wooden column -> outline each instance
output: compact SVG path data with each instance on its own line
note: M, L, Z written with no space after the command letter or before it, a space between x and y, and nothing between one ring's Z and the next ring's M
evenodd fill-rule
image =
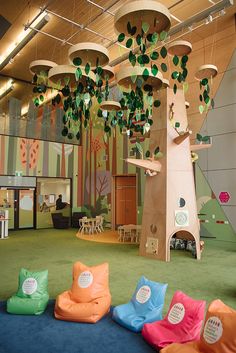
M141 240L140 243L140 255L158 259L166 261L170 261L170 240L174 234L180 234L184 232L188 239L196 240L197 259L200 259L199 228L199 223L197 215L197 211L194 182L193 169L191 159L189 136L177 145L174 140L178 135L170 121L170 105L174 103L173 109L174 113L174 121L180 123L180 130L186 130L188 124L183 91L178 90L175 95L172 90L168 88L160 91L158 97L154 96L154 100L158 98L161 102L161 106L158 108L153 107L153 124L151 128L149 150L152 153L158 145L164 156L159 160L161 164L161 171L154 176L146 176Z

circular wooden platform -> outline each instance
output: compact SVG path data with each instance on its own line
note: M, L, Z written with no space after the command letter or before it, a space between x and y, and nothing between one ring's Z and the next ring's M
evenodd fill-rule
M103 110L112 111L117 111L121 110L121 106L119 102L113 101L109 100L111 101L105 101L100 104L100 108Z
M69 86L70 85L75 86L78 82L75 75L76 69L77 68L72 65L57 65L57 66L50 69L48 74L48 78L54 83L56 83L61 80L62 81L62 83L65 78L70 78ZM91 71L88 76L84 71L85 70L81 68L82 74L82 76L79 81L85 84L86 80L86 77L90 77L95 83L95 74Z
M147 84L152 86L154 90L157 90L161 88L163 81L163 77L161 73L162 72L158 72L156 76L152 75L151 68L147 68L138 66L137 67L129 66L125 66L120 69L116 76L118 84L125 87L130 87L128 86L135 87L137 84L137 79L142 77L144 70L147 69L149 73L147 80L143 82L143 85ZM135 82L131 81L133 76L135 77L136 76L137 78Z
M133 245L136 244L137 246L137 243L125 242L121 242L118 240L119 236L117 231L106 230L104 232L96 234L82 234L78 232L76 235L76 237L82 240L90 241L95 242L105 243L120 244L129 244Z
M192 46L190 42L182 40L178 40L171 43L168 47L168 54L173 55L179 56L181 57L185 55L189 55L190 54L192 50Z
M70 61L74 64L74 60L80 58L82 63L78 66L84 66L88 63L90 64L91 68L91 69L95 69L97 66L104 66L108 64L109 62L109 54L107 49L103 46L102 45L90 42L83 42L85 43L80 43L72 46L69 50L68 53Z
M197 80L201 80L205 78L209 79L212 78L216 77L217 73L218 75L218 70L216 66L211 64L207 64L199 67L195 75L195 77Z
M40 72L43 72L48 73L50 69L57 66L57 64L55 62L47 60L34 60L36 61L32 61L29 66L29 71L30 69L31 74L40 74Z

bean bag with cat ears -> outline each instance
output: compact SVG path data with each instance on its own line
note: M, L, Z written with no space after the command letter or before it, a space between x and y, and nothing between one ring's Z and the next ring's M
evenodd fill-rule
M186 344L173 344L168 346L161 350L161 353L236 353L236 310L233 309L226 305L220 300L216 300L211 303L209 307L206 315L205 322L201 335L200 340L196 341Z
M137 285L136 289L131 300L127 304L123 304L115 307L112 314L112 318L118 323L128 329L135 332L140 332L144 324L150 322L156 321L162 319L162 311L164 304L165 295L167 287L167 284L163 284L156 282L151 281L142 276Z
M106 314L109 312L111 303L111 297L109 287L109 271L108 262L100 265L89 267L79 262L76 262L73 267L73 283L71 289L62 293L57 297L54 312L56 318L61 320L81 322L94 323L101 319Z
M142 332L144 339L151 345L158 349L166 346L172 343L184 343L200 339L201 328L204 320L205 308L206 302L201 300L195 300L180 291L176 291L172 299L167 315L163 320L144 325Z
M48 289L48 270L43 271L33 272L26 269L22 268L19 274L19 283L17 293L7 300L7 312L13 314L38 315L43 313L47 306L49 298Z

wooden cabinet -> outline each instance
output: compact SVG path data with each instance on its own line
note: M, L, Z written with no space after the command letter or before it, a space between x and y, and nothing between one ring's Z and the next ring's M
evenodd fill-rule
M114 199L115 207L115 226L131 224L136 224L137 209L136 200L136 175L132 176L118 176L114 177L114 188L115 188L114 192L115 200Z

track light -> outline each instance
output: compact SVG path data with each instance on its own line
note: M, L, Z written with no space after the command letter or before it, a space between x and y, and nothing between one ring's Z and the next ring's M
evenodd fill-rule
M13 80L11 79L9 80L8 80L5 86L0 89L0 100L2 99L14 89Z
M205 19L205 23L206 25L212 22L213 21L213 17L214 16L210 15Z
M47 24L50 18L48 14L44 11L43 12L39 14L31 24L31 28L28 28L26 24L25 28L20 34L17 38L15 42L10 45L6 51L1 57L0 55L0 72L10 61L11 63L13 59L21 50L37 33L34 29L40 30L45 24Z
M226 13L225 9L222 9L219 13L220 16L224 16Z

